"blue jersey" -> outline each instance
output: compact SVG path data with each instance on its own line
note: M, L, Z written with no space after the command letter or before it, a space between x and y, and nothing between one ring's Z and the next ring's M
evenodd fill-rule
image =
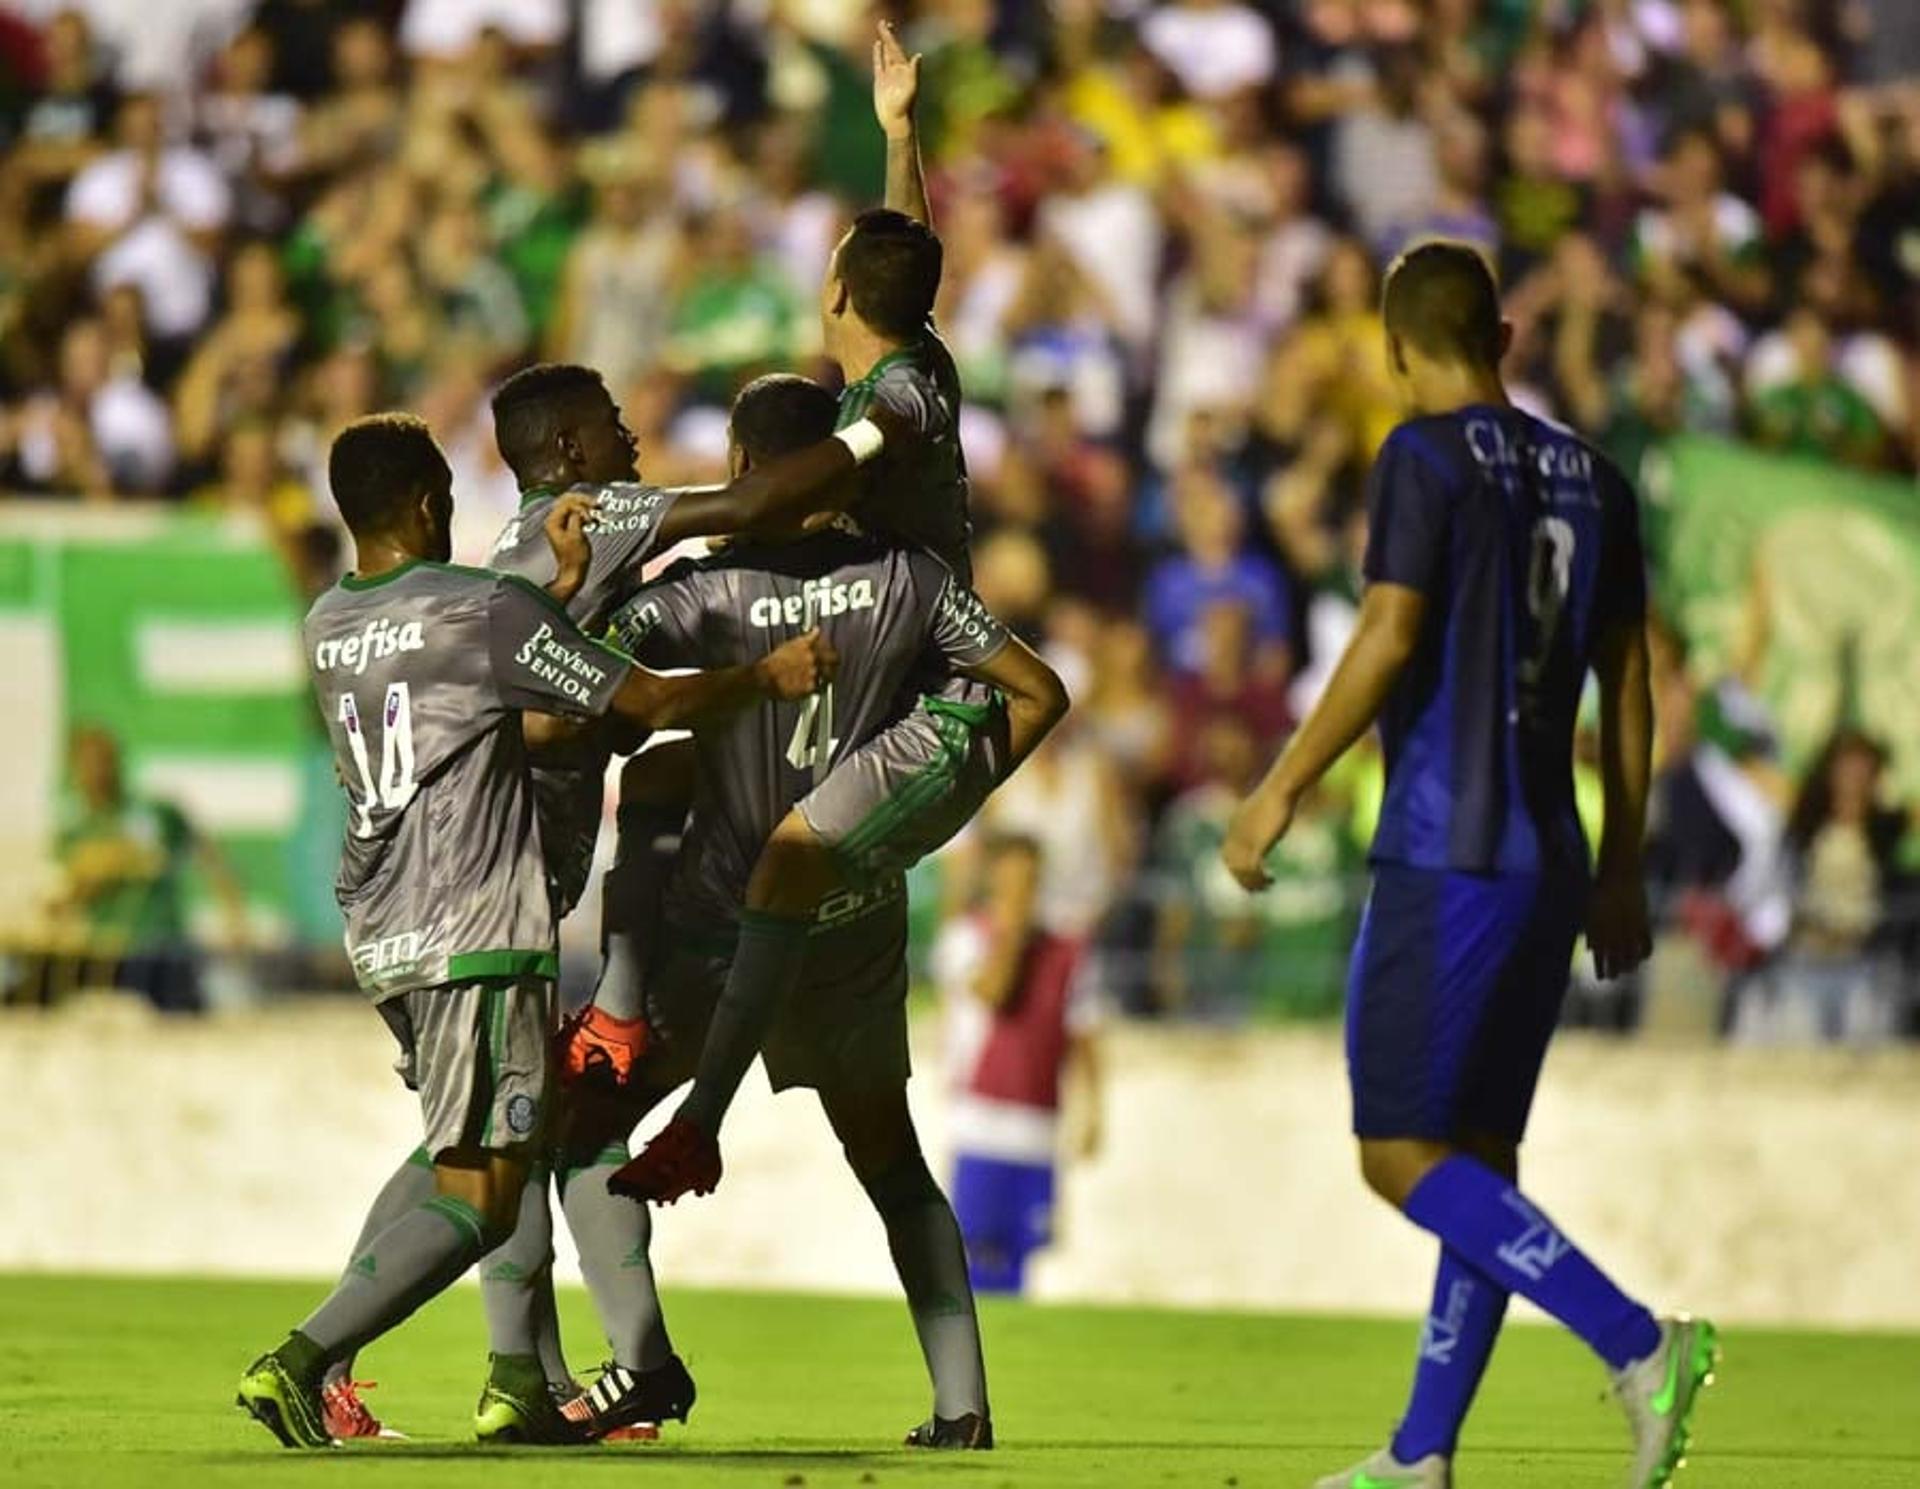
M1512 408L1478 405L1402 423L1383 445L1371 474L1366 578L1419 590L1428 600L1421 636L1380 717L1387 785L1371 856L1375 861L1483 873L1530 873L1586 859L1572 788L1572 740L1580 696L1598 639L1608 627L1644 620L1646 589L1636 503L1631 488L1611 464L1575 436Z

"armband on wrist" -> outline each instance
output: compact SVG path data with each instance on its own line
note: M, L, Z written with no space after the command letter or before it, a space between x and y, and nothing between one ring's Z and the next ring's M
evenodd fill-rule
M884 446L885 437L880 427L871 420L863 418L835 433L834 437L846 446L857 465L864 465L880 453Z

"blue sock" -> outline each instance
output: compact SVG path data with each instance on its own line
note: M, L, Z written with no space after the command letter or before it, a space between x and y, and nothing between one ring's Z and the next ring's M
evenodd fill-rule
M1527 1298L1574 1332L1615 1371L1654 1352L1660 1341L1659 1327L1648 1310L1624 1294L1518 1190L1478 1161L1458 1153L1437 1164L1409 1193L1404 1212L1497 1285Z
M1505 1314L1510 1294L1476 1269L1450 1247L1442 1245L1430 1314L1422 1325L1412 1394L1391 1445L1395 1459L1409 1465L1435 1452L1450 1457L1455 1450L1460 1428L1483 1376Z

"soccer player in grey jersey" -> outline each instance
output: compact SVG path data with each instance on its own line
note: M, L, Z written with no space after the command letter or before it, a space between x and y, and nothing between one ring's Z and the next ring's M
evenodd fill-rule
M852 492L845 479L859 463L847 442L827 436L742 472L724 486L661 489L638 479L637 444L598 373L573 364L540 364L508 377L492 399L497 445L524 493L521 506L496 540L488 566L544 586L554 581L558 562L544 530L557 504L589 495L593 503L590 561L566 609L581 630L598 635L613 609L633 593L647 559L686 538L785 524ZM482 1440L535 1438L556 1423L547 1396L573 1394L550 1303L551 1231L544 1171L536 1164L523 1200L522 1222L482 1269L493 1366L475 1423ZM601 818L605 773L616 730L603 728L549 741L530 761L536 816L556 920L571 912L589 876ZM389 1177L368 1213L355 1255L385 1226L433 1195L429 1156L418 1150ZM331 1367L323 1397L336 1436L390 1436L360 1401L347 1355ZM609 1334L624 1340L645 1336L645 1350L616 1349L629 1367L666 1364L667 1340L656 1314L653 1328L612 1327ZM872 421L887 446L912 440L903 423L882 409ZM549 1392L522 1391L516 1383L537 1353ZM576 1225L594 1226L593 1201L581 1195L568 1213Z
M557 602L574 594L588 566L586 499L559 505L545 528L558 558L552 595L514 578L447 565L452 479L443 456L420 420L387 414L349 424L330 451L329 480L357 547L357 569L313 604L302 633L314 685L352 808L337 885L355 974L395 1034L419 1092L438 1193L380 1233L321 1307L241 1378L237 1401L289 1447L329 1445L319 1387L328 1364L395 1326L507 1234L514 1222L530 1152L541 1139L549 1093L555 934L526 769L522 715L592 717L614 711L643 726L692 725L766 697L802 697L832 677L833 653L815 632L749 666L668 679L648 672L580 635Z
M959 439L960 388L951 358L930 325L943 251L931 228L913 114L920 59L904 54L890 26L881 25L874 49L874 107L888 141L887 206L861 215L836 247L821 298L826 349L849 379L836 422L844 429L884 408L919 431L920 441L885 451L861 473L861 494L848 511L866 531L931 548L965 584L970 578L967 474ZM911 753L923 739L939 738L960 763L956 775L985 789L954 794L967 808L941 821L924 811L892 812L869 825L846 823L846 809L873 795L862 771L846 772L824 789L845 799L783 826L775 851L784 885L795 893L856 877L863 868L902 867L947 838L1008 767L998 740L1001 700L982 682L937 664L898 729L898 746ZM634 1191L662 1201L718 1181L718 1126L754 1050L746 1041L771 1010L730 1002L715 1022L702 1072L680 1114L698 1132L669 1127L626 1176ZM742 989L741 998L770 997L763 989Z
M488 566L546 584L555 562L542 533L547 515L565 492L586 492L594 499L591 564L568 612L584 632L598 635L610 614L638 588L644 562L685 539L780 527L853 495L843 482L860 464L849 442L827 437L743 473L724 486L660 489L639 478L637 443L597 372L574 364L540 364L504 381L492 401L497 446L522 489L522 506L495 541ZM575 905L590 870L610 741L605 731L596 731L565 747L551 749L534 763L534 781L560 915ZM883 408L869 422L884 442L871 455L918 443L906 420Z
M642 1112L694 1071L731 1089L762 1047L775 1088L811 1085L884 1222L934 1383L934 1414L909 1440L931 1446L991 1446L991 1429L963 1249L949 1206L928 1171L906 1106L905 895L897 864L868 874L838 868L868 859L816 858L809 845L931 818L946 823L978 805L986 789L960 779L970 728L965 722L925 739L899 731L901 699L932 660L1004 690L1010 699L1000 765L1010 771L1066 712L1065 692L1047 666L997 622L945 564L926 552L833 532L778 546L739 546L701 564L675 567L615 616L615 633L638 654L660 665L756 654L791 629L819 622L844 662L836 686L800 708L696 731L699 768L693 817L667 897L674 944L655 948L647 976L649 1014L660 1034L610 1118L608 1136L623 1138ZM734 408L735 460L750 462L831 424L832 397L804 379L774 376L749 385ZM599 1422L623 1421L617 1379L574 1405ZM718 1077L711 1063L739 1049L746 1059ZM844 778L857 783L845 796L831 791ZM608 1185L633 1193L617 1172Z

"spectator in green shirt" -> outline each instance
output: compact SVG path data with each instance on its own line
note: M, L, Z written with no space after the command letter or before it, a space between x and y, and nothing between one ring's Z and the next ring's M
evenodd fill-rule
M1885 453L1886 435L1870 403L1833 370L1830 333L1818 314L1806 307L1792 312L1783 328L1794 354L1794 374L1754 392L1748 410L1756 440L1784 451L1868 467L1879 466Z
M675 370L692 376L702 395L724 404L740 384L760 371L791 365L800 349L801 325L797 300L785 277L756 254L745 223L739 211L719 210L692 227L688 240L697 262L673 316L665 360Z
M1316 1017L1339 1009L1363 865L1360 849L1332 798L1322 795L1303 803L1292 830L1267 862L1274 883L1255 897L1239 891L1222 865L1219 852L1234 805L1258 778L1263 752L1246 723L1224 714L1206 722L1201 743L1208 779L1175 799L1162 820L1156 842L1158 897L1155 932L1154 976L1159 1001L1166 1011L1213 1020Z
M244 937L244 908L238 888L214 846L170 803L138 797L127 790L118 742L99 726L80 726L71 739L69 761L74 793L56 841L68 913L78 922L88 961L115 967L114 982L142 993L164 1011L196 1011L201 1005L198 952L189 938L186 889L189 870L196 865L208 878L224 908L235 943Z

